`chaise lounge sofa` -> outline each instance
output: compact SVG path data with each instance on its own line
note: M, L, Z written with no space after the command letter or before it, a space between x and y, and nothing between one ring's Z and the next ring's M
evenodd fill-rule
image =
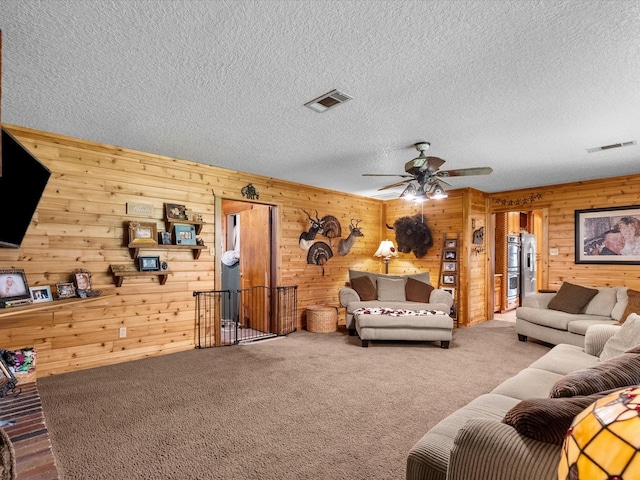
M586 331L590 326L598 324L613 324L617 323L631 312L631 308L627 309L628 302L627 287L605 287L591 288L564 282L557 293L537 293L525 297L522 302L522 306L516 309L516 332L520 341L525 341L530 337L554 345L563 343L579 346L584 345Z
M450 316L453 299L452 295L444 290L434 288L429 282L429 273L398 275L379 274L351 270L349 274L349 286L340 289L339 294L340 303L346 310L346 327L351 335L358 334L365 348L371 340L441 341L441 348L447 348L452 337L453 321Z
M480 396L435 425L414 445L408 455L406 467L406 480L556 480L562 441L573 418L595 400L618 388L640 384L640 316L632 313L623 325L598 325L590 327L586 332L584 348L567 344L559 344L529 366L488 393Z

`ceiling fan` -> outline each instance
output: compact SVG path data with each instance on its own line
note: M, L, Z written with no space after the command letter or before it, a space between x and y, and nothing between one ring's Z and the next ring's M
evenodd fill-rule
M446 198L447 194L444 185L452 186L441 178L476 175L486 175L492 173L492 167L480 167L449 170L438 170L446 161L438 157L426 156L425 152L430 148L430 142L420 142L413 145L420 152L419 156L411 160L405 164L406 174L363 174L363 176L395 176L404 177L405 179L377 189L382 190L407 185L399 197L422 199L431 199Z

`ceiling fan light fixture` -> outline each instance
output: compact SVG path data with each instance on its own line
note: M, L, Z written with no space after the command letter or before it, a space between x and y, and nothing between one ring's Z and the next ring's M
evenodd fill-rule
M442 185L439 181L435 181L430 184L425 184L424 189L425 187L425 193L427 198L435 200L438 199L443 199L448 198L448 194Z

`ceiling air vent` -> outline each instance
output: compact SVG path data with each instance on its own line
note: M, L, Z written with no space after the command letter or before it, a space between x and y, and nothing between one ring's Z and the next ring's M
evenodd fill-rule
M344 93L337 90L333 90L303 105L319 113L322 113L328 110L348 101L354 98Z
M593 153L610 149L623 147L635 145L637 144L637 141L627 141L629 142L618 143L604 146L590 148L586 148L588 153Z

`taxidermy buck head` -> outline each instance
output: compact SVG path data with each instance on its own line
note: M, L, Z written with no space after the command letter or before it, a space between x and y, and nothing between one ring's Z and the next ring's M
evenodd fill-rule
M344 239L340 239L338 246L338 254L342 256L347 255L354 243L357 237L364 237L364 235L358 227L358 224L362 221L351 218L349 227L350 229L350 235Z
M308 231L302 233L299 238L299 247L307 252L312 245L317 234L323 227L325 221L320 219L316 209L316 219L314 219L303 209L301 209L307 216L310 223L310 227Z
M425 256L428 250L433 244L433 239L429 228L422 214L417 214L412 217L401 217L395 221L393 227L386 226L395 231L396 240L398 251L402 253L408 253L413 252L416 258L421 258Z

